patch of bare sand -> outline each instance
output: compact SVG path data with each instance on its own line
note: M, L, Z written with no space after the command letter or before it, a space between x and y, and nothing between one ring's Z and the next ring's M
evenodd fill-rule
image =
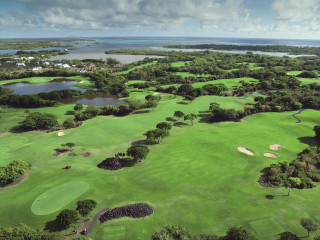
M65 134L65 132L60 132L59 131L58 136L64 136Z
M81 81L78 83L84 83L86 81Z
M157 95L161 93L158 92L154 92L153 95Z
M246 148L244 147L238 147L238 150L241 152L245 153L249 155L254 155L254 153Z
M277 156L275 154L271 153L264 153L264 156L271 158L276 158Z
M270 145L270 149L273 150L279 150L280 147L281 149L282 145L278 144L273 144L275 145Z

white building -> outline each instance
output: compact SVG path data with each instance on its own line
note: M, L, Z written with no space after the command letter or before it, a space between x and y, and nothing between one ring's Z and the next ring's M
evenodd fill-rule
M16 63L16 66L19 67L25 67L26 66L25 63Z
M38 71L42 70L42 67L40 66L35 66L37 67L33 67L32 70L33 71Z

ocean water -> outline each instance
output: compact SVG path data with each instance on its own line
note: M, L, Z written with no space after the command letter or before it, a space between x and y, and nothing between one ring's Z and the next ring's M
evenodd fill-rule
M93 58L98 59L102 58L104 60L107 56L103 53L107 50L122 49L142 49L165 50L160 47L167 45L175 45L218 44L247 45L278 45L301 46L309 46L320 47L320 41L316 40L303 40L281 39L246 38L206 38L184 37L110 37L106 38L91 38L96 40L96 42L78 42L72 43L76 49L71 51L68 55L55 56L51 58L51 60L74 59L78 59ZM127 63L145 58L145 56L127 57L122 56L119 60L123 63ZM288 55L283 53L275 53L255 52L253 53L280 56ZM12 54L17 50L0 50L0 55L7 54ZM248 51L225 51L223 52L238 53L245 53ZM112 57L120 58L120 56L114 56Z

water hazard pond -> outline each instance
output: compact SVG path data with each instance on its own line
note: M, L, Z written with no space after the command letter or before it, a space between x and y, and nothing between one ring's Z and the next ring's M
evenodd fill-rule
M24 82L14 83L3 85L0 87L9 88L13 90L12 94L18 95L22 95L37 94L43 92L47 93L52 91L69 89L74 90L78 90L84 92L86 89L81 88L72 86L79 81L72 81L65 79L57 79L52 81L43 83L32 83ZM80 103L84 105L104 106L107 105L119 105L123 104L123 101L118 99L118 97L113 95L99 95L95 96L84 96L75 98L65 99L59 101L64 104L73 104Z

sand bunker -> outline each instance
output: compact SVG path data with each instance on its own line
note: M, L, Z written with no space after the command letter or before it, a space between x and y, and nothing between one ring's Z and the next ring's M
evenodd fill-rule
M65 134L65 132L60 132L59 131L58 136L64 136Z
M78 83L84 83L86 81L81 81Z
M277 156L275 154L271 153L264 153L264 156L271 158L276 158Z
M270 145L270 149L273 150L279 150L280 147L281 149L282 145L278 144L273 144L275 145Z
M152 94L156 95L161 94L159 92L155 92Z
M249 150L244 147L238 147L238 150L241 152L245 153L249 155L254 155L254 153L253 152Z

